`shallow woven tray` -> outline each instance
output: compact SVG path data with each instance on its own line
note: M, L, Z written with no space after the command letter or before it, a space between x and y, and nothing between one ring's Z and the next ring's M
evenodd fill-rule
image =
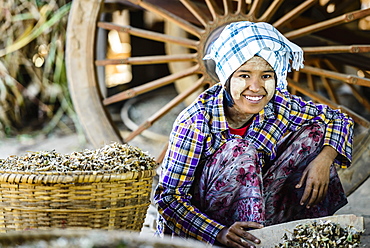
M283 241L283 235L286 234L290 238L294 228L299 224L306 224L314 222L320 223L320 221L330 221L334 223L340 224L342 227L351 226L355 228L360 231L365 229L364 222L364 218L351 214L346 215L337 215L318 218L307 219L292 221L280 224L270 226L260 229L250 230L249 232L257 237L261 240L261 244L255 246L258 248L264 248L273 247Z
M67 173L51 172L25 173L27 172L0 171L0 232L34 229L69 228L88 229L105 229L109 230L118 229L141 230L149 204L153 178L155 170L146 170L139 172L129 172L121 174L116 174L108 172L84 171L76 171Z

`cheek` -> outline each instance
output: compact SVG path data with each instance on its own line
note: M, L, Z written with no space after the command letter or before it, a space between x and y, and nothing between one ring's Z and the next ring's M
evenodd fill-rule
M270 80L266 80L265 83L265 88L267 92L267 94L270 98L271 99L275 92L275 80L273 79L268 79Z
M231 94L233 98L233 99L238 100L240 99L241 93L245 90L246 86L246 84L244 80L239 78L234 78L236 79L232 79L231 86Z

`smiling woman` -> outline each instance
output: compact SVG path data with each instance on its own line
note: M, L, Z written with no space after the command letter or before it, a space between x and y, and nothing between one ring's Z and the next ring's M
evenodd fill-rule
M352 119L338 110L333 110L327 106L310 102L289 93L287 89L287 74L291 68L298 70L303 66L303 50L288 40L270 24L243 21L232 23L224 28L217 39L213 42L205 59L213 60L220 83L206 90L187 108L177 118L171 133L168 149L163 161L160 179L154 196L160 215L158 233L174 233L180 236L198 239L212 244L225 245L229 247L253 247L255 243L259 243L259 239L248 232L247 230L298 219L312 218L330 215L346 204L347 200L335 168L351 166L353 125Z
M235 128L241 127L256 114L261 111L272 98L275 91L275 73L271 66L262 58L258 56L254 56L234 72L230 78L229 82L230 86L226 81L226 90L231 95L234 100L233 108L227 108L227 119L230 127Z

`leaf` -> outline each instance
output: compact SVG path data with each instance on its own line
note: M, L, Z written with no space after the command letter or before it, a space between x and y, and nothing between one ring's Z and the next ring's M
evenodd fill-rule
M0 50L0 57L2 57L21 48L25 46L40 35L46 30L54 25L59 22L62 17L67 14L68 14L71 6L71 2L63 6L55 12L55 13L49 20L44 23L44 18L40 18L39 22L34 27L29 35L21 39L16 41L12 44L4 49Z
M352 233L348 233L347 239L345 239L349 242L352 242L353 241L352 237Z

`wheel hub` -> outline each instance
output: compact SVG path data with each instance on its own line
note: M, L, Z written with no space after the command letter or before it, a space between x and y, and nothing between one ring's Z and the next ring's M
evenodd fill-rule
M240 13L236 13L238 14L225 16L223 15L218 16L215 21L209 22L203 33L201 34L197 51L198 51L198 55L197 59L199 66L199 70L201 74L205 77L205 81L211 85L212 85L218 82L218 77L215 71L215 64L213 60L203 60L204 56L209 52L211 44L217 39L224 28L229 24L233 22L244 21L257 21L252 16Z

